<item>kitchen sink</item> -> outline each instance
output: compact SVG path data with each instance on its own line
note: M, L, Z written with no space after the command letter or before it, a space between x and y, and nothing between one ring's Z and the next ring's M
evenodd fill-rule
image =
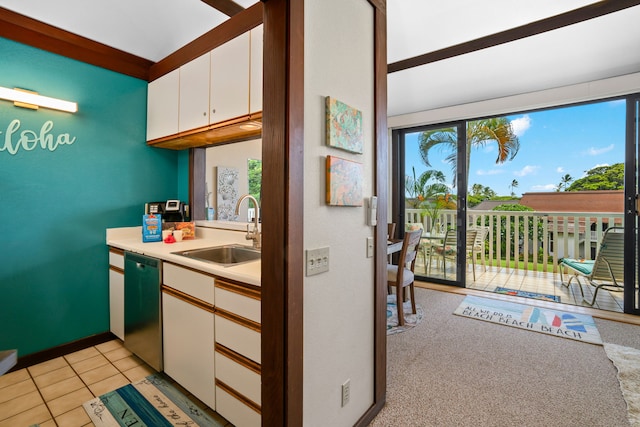
M198 260L222 265L226 267L245 263L261 259L261 251L242 245L225 245L220 246L185 251L173 252L175 254Z

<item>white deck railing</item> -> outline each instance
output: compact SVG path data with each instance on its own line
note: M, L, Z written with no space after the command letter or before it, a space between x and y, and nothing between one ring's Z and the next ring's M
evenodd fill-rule
M614 225L621 226L623 222L623 215L615 213L552 212L492 211L470 210L466 213L468 217L467 227L488 227L489 231L485 246L485 262L490 266L506 266L516 269L557 272L558 260L563 257L593 259L599 249L598 245L606 228ZM405 223L417 223L422 222L425 230L430 230L432 225L429 217L422 217L420 209L407 209L405 215ZM456 228L457 213L453 210L440 210L437 221L449 228Z

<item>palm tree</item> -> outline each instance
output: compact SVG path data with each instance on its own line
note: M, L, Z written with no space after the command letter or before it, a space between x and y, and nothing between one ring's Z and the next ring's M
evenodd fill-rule
M467 148L466 152L467 182L468 178L471 149L483 147L489 142L494 141L498 144L498 155L495 163L503 163L514 158L519 151L520 143L514 132L510 121L505 117L499 117L468 122L467 127ZM457 133L456 128L442 128L434 130L422 132L419 138L419 148L421 157L426 166L431 166L429 159L429 151L436 146L445 147L452 152L444 159L452 165L454 180L453 185L455 186L457 147Z
M437 170L426 170L417 178L415 168L413 166L412 171L413 176L405 176L405 188L408 198L414 199L413 202L406 201L414 208L419 208L422 204L439 195L446 194L449 192L449 188L444 183L446 179L443 173Z
M569 185L573 180L573 179L569 174L565 174L561 179L560 183L556 186L556 191L559 192L564 188L565 192Z
M515 179L514 178L509 186L511 189L511 196L514 197L515 197L515 194L514 189L518 187L519 184L517 180Z

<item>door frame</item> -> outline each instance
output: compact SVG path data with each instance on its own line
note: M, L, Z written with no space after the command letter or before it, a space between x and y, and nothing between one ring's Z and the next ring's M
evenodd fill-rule
M625 227L624 248L625 257L624 262L624 313L640 315L640 292L636 284L640 274L639 265L637 261L640 250L640 240L638 236L638 226L640 219L638 215L638 195L640 191L640 183L638 177L638 156L640 152L640 94L626 96L626 131L624 193L625 206L624 211L624 223Z

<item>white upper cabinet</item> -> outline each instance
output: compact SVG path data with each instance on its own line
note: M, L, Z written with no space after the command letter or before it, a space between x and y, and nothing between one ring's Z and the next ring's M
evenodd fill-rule
M263 73L263 24L255 28L250 31L251 38L250 61L250 103L249 112L254 113L262 110Z
M263 26L260 25L205 54L185 64L179 68L155 80L148 84L147 137L148 141L207 126L250 114L262 111L263 75Z
M210 116L210 123L215 123L248 114L249 94L249 75L250 33L247 32L216 48L211 53Z
M179 130L180 132L209 125L209 112L210 52L199 57L180 67L179 118Z
M179 68L173 71L155 80L148 85L147 126L147 140L150 140L161 137L178 133L179 101Z

